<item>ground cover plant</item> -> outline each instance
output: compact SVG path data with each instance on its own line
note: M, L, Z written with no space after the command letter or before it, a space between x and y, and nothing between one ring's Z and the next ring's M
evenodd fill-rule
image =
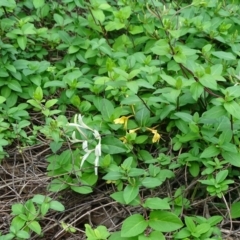
M0 0L0 157L1 163L0 240L15 239L69 239L108 240L216 239L237 239L240 213L239 186L240 148L240 60L240 38L239 1L229 0L196 0L192 1L142 0L135 1L93 0L62 0L58 1L36 0Z

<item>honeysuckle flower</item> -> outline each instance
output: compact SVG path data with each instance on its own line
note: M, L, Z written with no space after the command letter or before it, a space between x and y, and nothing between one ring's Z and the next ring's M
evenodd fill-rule
M153 143L159 142L159 141L161 137L161 135L156 131L158 130L153 130L152 133L154 134L152 140Z
M123 143L127 143L127 136L124 136L119 138ZM129 130L130 131L126 133L128 134L129 132L129 134L134 133L141 128L135 128L137 129L133 129Z
M124 124L124 129L127 129L127 123L129 118L133 117L133 115L129 115L131 116L123 116L114 120L114 123L117 124Z
M129 130L129 133L134 133L141 128L137 128Z
M161 137L161 135L157 132L158 131L153 128L147 128L147 130L151 131L153 134L152 142L154 143L159 142L159 141Z
M99 164L99 159L101 155L101 141L99 141L99 142L95 148L95 157L96 155L95 162L95 175L97 175L97 172Z
M95 175L96 175L99 173L97 172L99 164L99 159L101 155L101 136L98 131L93 129L88 126L83 122L83 118L81 114L77 115L75 115L74 119L74 123L70 123L67 125L75 127L80 134L85 138L84 140L78 139L76 137L76 132L74 131L72 135L72 139L68 139L73 143L77 143L81 142L82 144L82 148L85 153L83 157L81 162L80 169L81 169L85 161L93 151L95 155L95 163L94 161L95 169ZM94 149L88 149L88 141L87 137L82 130L83 128L92 132L94 137L98 142Z
M119 138L123 143L127 143L127 141L126 136L121 137Z

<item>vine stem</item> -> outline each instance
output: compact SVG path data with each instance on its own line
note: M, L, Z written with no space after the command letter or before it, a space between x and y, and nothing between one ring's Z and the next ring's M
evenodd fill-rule
M223 193L222 192L222 197L226 206L230 221L230 229L228 235L227 234L226 239L228 239L228 238L231 234L233 227L231 216L231 214L230 209L226 200Z

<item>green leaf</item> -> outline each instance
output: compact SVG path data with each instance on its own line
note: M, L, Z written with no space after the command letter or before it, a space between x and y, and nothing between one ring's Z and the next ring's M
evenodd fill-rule
M122 204L125 204L125 201L123 197L123 191L119 191L121 192L115 192L109 196L111 196L111 198L112 198L116 201Z
M130 81L132 82L127 82L126 85L134 94L137 94L139 89L139 84L135 81Z
M141 182L144 187L149 188L154 188L161 185L162 184L162 180L161 182L158 178L149 177L145 177L147 178L144 178Z
M215 147L217 146L212 145L208 147L202 152L202 155L201 153L200 158L209 158L217 156L217 155L221 153L220 152L219 148Z
M150 89L155 89L155 87L151 84L145 80L141 79L137 79L139 80L136 80L137 84L142 87Z
M165 236L163 235L164 234L158 231L153 231L148 235L150 236L146 236L143 234L139 236L138 240L166 240Z
M185 143L191 141L196 140L200 138L200 137L198 133L189 132L191 133L188 133L185 135L179 137L179 141L182 143Z
M193 99L197 101L200 96L201 96L204 91L204 87L198 82L193 82L195 83L191 84L190 91L192 95Z
M202 224L197 225L195 232L196 234L201 235L209 231L211 227L210 224L206 223L202 223Z
M123 174L119 172L115 171L110 171L110 172L106 174L103 178L103 179L108 180L115 181L121 179Z
M0 77L8 77L9 75L9 74L6 69L1 68L0 75Z
M64 142L56 142L52 141L49 146L50 146L51 150L53 153L57 153L58 150L62 147L63 143Z
M121 192L116 192L110 195L114 200L124 205L125 203L126 205L126 203L123 197L123 191L119 191ZM133 201L128 204L128 205L135 206L139 206L141 204L139 196L137 196Z
M102 99L101 102L101 113L103 117L104 120L107 121L112 121L112 117L114 110L114 106L112 102L106 99Z
M120 10L122 14L124 17L124 19L128 19L130 16L132 12L132 8L130 6L126 6L126 7L121 8L121 10Z
M97 238L95 233L91 226L88 224L83 225L85 226L85 233L89 240L90 239L96 240L99 238Z
M189 122L187 123L194 121L192 119L192 115L191 115L187 113L182 112L178 112L173 115L175 115L181 119L185 122Z
M76 192L82 194L88 194L92 192L92 188L88 186L80 186L82 187L75 186L71 186L71 189Z
M142 106L142 108L138 111L135 113L135 117L136 121L139 123L139 126L144 127L146 126L150 118L150 113L146 106Z
M216 52L212 52L210 53L220 59L229 60L234 60L236 59L235 54L234 56L231 52L221 51L214 51Z
M22 92L22 88L20 84L17 80L9 80L8 83L8 87L14 91L18 92Z
M121 237L121 232L119 231L115 232L113 232L108 240L139 240L139 237L138 236L134 237L128 237L130 238L126 237Z
M211 225L209 226L214 226L221 222L223 219L223 217L221 216L213 216L207 219L209 220L207 222Z
M235 219L233 218L239 218L240 216L240 202L236 202L232 204L230 210L231 214L231 218Z
M165 81L171 86L176 87L176 81L173 77L163 74L160 75L163 80L164 78L164 82Z
M191 236L191 232L186 228L184 228L182 229L173 236L177 239L190 239L187 237Z
M58 25L63 26L64 22L64 18L60 15L55 13L53 16L53 17L55 21Z
M224 107L227 111L229 113L234 117L238 119L240 119L240 107L238 103L234 101L230 101L232 102L225 102L223 106L224 106Z
M97 182L98 178L99 177L92 172L88 173L89 172L84 172L83 174L82 172L81 179L84 184L86 184L92 186Z
M146 135L140 135L142 136L137 136L134 142L136 143L134 144L141 144L145 142L148 138L148 136Z
M65 88L67 87L67 84L66 83L62 81L55 80L53 81L49 81L44 84L44 88L52 87Z
M39 86L38 86L35 91L33 95L33 98L38 101L40 102L43 98L43 92L41 87Z
M28 220L32 220L36 218L37 212L36 208L32 200L31 199L29 200L25 203L25 207L27 211L26 212L27 218Z
M153 158L151 154L150 155L149 151L145 150L140 150L138 153L138 155L139 159L145 162L152 160L153 160Z
M38 234L41 234L41 228L40 224L36 221L31 221L28 225L28 226L30 229Z
M190 232L195 232L196 226L194 223L192 218L191 217L187 217L187 216L184 218L185 222L185 223L187 227Z
M45 3L45 0L33 0L33 4L36 9L43 7Z
M225 180L228 175L228 170L221 170L223 171L219 171L216 175L216 182L219 183L223 182Z
M167 199L161 199L157 197L153 198L147 198L147 199L144 204L144 208L145 207L152 209L162 209L160 210L170 209L170 206Z
M222 74L223 66L222 64L218 64L211 66L211 75L217 75L217 76Z
M61 179L55 179L50 183L49 190L49 191L56 192L63 190L67 188L68 188L68 184L64 183Z
M16 1L14 0L1 0L0 3L0 7L5 7L13 9L16 7Z
M133 158L131 157L127 157L129 158L125 159L123 163L121 164L121 168L128 171L130 170L133 162Z
M80 47L73 45L71 45L68 49L68 53L71 54L73 54L79 51L80 49Z
M22 50L25 50L27 43L27 37L25 36L18 36L17 38L17 42L19 46Z
M126 152L126 148L124 144L120 140L116 138L111 136L107 136L102 139L102 149L103 147L102 151L108 154L116 154Z
M54 105L58 102L58 99L50 99L52 100L48 100L45 104L45 107L48 108L52 107Z
M143 31L143 26L140 25L140 26L131 25L129 29L129 32L134 35L137 34L144 32Z
M22 30L23 34L26 35L35 34L36 32L34 28L34 25L29 23L27 23L23 25Z
M149 226L155 230L162 232L171 232L181 228L183 225L182 221L174 214L170 212L168 212L157 210L159 211L154 211L150 213L149 224Z
M192 160L189 167L189 171L193 177L197 177L198 176L200 171L200 167L198 162L192 162Z
M105 226L99 226L94 230L96 237L97 235L97 239L106 239L108 238L110 234Z
M174 60L178 63L186 63L187 58L186 55L185 55L181 52L179 52L173 56Z
M142 105L142 102L140 98L136 95L132 95L134 96L130 96L125 98L121 101L121 104L129 105L141 103Z
M8 141L4 139L0 139L0 146L6 146L10 143Z
M123 192L123 196L126 203L127 204L128 204L136 198L139 193L139 187L137 186L133 186L128 184L125 188Z
M32 199L32 201L36 203L41 205L42 203L46 202L51 201L51 198L47 196L39 195L41 194L36 194Z
M223 131L221 135L219 137L219 144L221 145L225 143L227 144L230 143L231 139L232 139L233 133L230 128L228 131Z
M148 225L148 223L141 214L135 214L129 217L125 220L124 220L121 231L121 237L133 237L138 235L145 231Z
M8 233L8 234L0 236L0 240L10 240L14 239L15 235L16 234L10 233Z
M57 201L51 201L50 204L50 208L56 211L64 211L65 209L64 205Z
M129 172L128 171L128 176L131 177L136 177L146 174L146 171L144 169L136 168L131 168Z
M94 18L102 23L104 22L105 18L104 12L100 9L93 9L91 10L94 17Z
M112 5L107 4L109 3L104 2L102 3L100 3L98 7L99 9L106 10L112 7L110 6Z
M41 104L39 103L35 100L29 99L31 100L27 100L27 102L36 108L40 110L41 108L42 110Z
M240 86L238 85L236 86L229 87L224 91L230 96L236 98L240 97Z
M45 216L49 210L50 206L51 205L47 202L43 202L40 207L40 211L42 216Z
M26 221L21 218L20 216L15 216L17 217L14 217L11 223L12 226L14 226L15 230L18 231L25 225Z
M204 76L199 78L199 82L205 87L215 90L219 89L218 88L216 80L210 75L209 74L205 74Z
M105 27L106 31L110 31L117 30L121 29L125 27L125 24L117 21L109 21Z
M17 215L23 213L24 213L24 208L23 204L17 203L18 204L13 204L12 207L12 214Z
M223 152L222 155L225 160L232 165L236 167L240 167L240 153L229 152L225 151L227 152Z
M16 236L19 238L25 239L29 239L30 238L30 234L27 232L23 230L21 230L17 232Z
M160 39L162 40L158 40L155 44L155 46L151 48L151 50L153 53L154 54L160 55L161 56L165 56L170 53L170 47L167 39Z
M218 118L226 115L226 110L222 107L224 106L219 105L221 106L215 106L211 107L208 111L204 112L203 116L200 120L200 123L204 123L204 121L202 120L207 119L214 119L215 122L216 118Z

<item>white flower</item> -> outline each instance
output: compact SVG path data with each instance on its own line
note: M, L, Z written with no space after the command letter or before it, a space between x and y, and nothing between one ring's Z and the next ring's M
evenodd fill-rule
M81 169L85 161L93 151L95 154L95 175L99 174L98 173L97 171L98 169L99 163L99 159L101 155L101 136L97 130L94 130L88 126L83 122L83 118L80 113L79 115L75 115L74 119L74 123L69 123L68 125L76 128L81 135L84 136L85 140L77 139L76 136L76 132L74 131L72 135L72 139L69 140L73 143L77 143L82 142L82 148L85 153L83 157L81 162L80 169ZM93 135L98 142L94 149L88 149L88 141L87 137L81 129L85 129L93 132Z
M93 131L94 131L94 130L87 126L83 121L83 116L82 118L81 114L77 115L75 115L74 122L77 122L78 119L78 124L83 128Z

